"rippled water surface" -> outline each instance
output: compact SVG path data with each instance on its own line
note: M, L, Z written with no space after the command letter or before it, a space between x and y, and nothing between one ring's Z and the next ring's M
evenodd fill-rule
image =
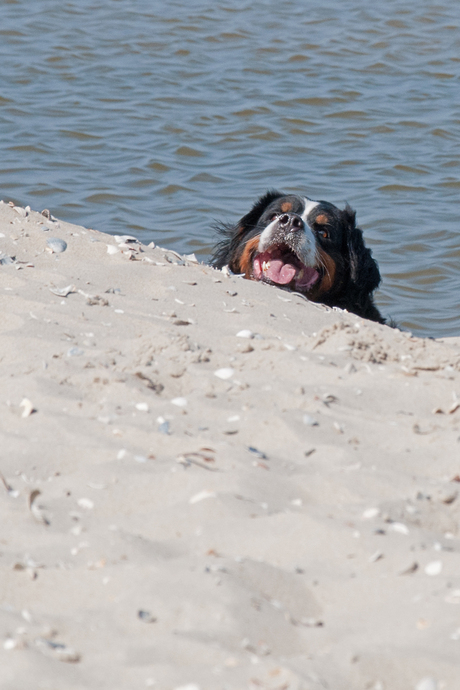
M307 2L300 0L163 1L151 0L62 0L0 0L0 51L2 71L0 82L0 196L37 209L50 208L54 215L110 233L133 233L146 242L150 241L207 258L213 242L210 227L215 219L237 220L266 188L296 191L340 205L350 201L380 266L384 281L376 299L384 313L392 316L400 325L422 335L460 335L460 234L459 230L460 158L460 8L457 0L434 3L412 0Z

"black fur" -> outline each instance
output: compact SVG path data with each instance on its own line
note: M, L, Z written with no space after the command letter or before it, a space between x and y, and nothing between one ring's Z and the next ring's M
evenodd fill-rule
M307 292L306 296L313 301L319 301L331 307L335 306L380 323L386 323L373 301L373 293L380 283L380 273L376 262L372 257L371 251L365 246L362 231L356 225L356 213L347 205L343 211L328 202L320 202L315 214L327 213L329 221L327 226L330 231L327 240L322 237L321 226L315 228L315 215L307 220L314 234L317 247L331 257L336 267L334 283L329 289L318 296ZM220 223L214 227L222 238L216 246L210 264L219 269L226 265L234 272L238 274L238 259L248 239L260 235L268 224L266 219L261 219L264 213L269 206L286 195L276 190L271 190L257 200L249 212L235 225ZM289 194L289 199L295 198L301 202L302 198Z

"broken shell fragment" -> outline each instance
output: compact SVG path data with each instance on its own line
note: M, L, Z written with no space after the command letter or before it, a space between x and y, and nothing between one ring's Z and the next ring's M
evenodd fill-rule
M179 407L186 407L187 405L187 399L183 397L178 397L171 400L171 403Z
M45 516L43 512L43 508L35 503L36 498L41 495L41 491L37 489L33 489L30 493L28 497L28 506L31 513L35 520L44 524L48 526L50 523L46 516Z
M234 372L234 368L223 368L216 370L214 373L215 376L223 380L225 380L229 379L233 376Z
M63 662L72 663L78 663L81 659L81 655L72 648L64 644L56 642L52 640L41 637L36 639L35 642L38 648L45 654Z
M20 405L23 409L21 416L22 418L26 418L30 416L34 411L34 409L33 405L29 399L25 398L21 401Z
M70 294L76 292L76 288L75 285L68 285L68 286L61 288L49 288L50 292L60 297L66 297Z

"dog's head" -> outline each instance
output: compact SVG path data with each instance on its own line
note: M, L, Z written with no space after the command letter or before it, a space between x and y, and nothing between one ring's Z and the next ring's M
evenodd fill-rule
M250 279L263 281L302 293L312 301L340 307L377 321L384 321L372 301L372 293L379 284L381 275L369 249L365 247L361 230L355 225L355 214L348 205L343 211L327 201L314 201L298 195L287 195L273 190L260 198L249 212L234 226L224 226L220 229L226 237L218 246L212 261L214 266L221 267L227 264L233 272L241 274Z

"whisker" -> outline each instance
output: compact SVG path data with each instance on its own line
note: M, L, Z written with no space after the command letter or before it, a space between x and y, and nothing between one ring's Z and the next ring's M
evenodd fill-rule
M318 264L324 269L325 273L330 280L332 277L329 269L327 265L320 254L318 254Z

